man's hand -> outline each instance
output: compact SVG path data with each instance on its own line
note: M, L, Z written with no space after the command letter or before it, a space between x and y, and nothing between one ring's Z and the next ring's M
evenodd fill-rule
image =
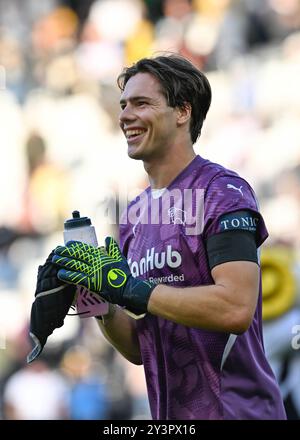
M27 357L27 362L30 363L41 353L49 335L57 328L61 327L64 323L64 319L74 299L76 289L74 287L64 283L57 277L58 268L51 262L54 255L54 251L52 251L43 265L38 268L37 282L34 302L31 309L30 330L30 334L33 344L33 349Z
M140 313L147 312L147 307L150 296L156 284L133 277L126 259L122 254L115 240L111 237L107 237L105 241L106 248L102 247L98 248L76 241L69 241L66 246L60 246L55 249L52 262L62 267L58 272L58 278L64 282L83 286L92 291L100 294L103 298L112 303L124 306L129 310Z

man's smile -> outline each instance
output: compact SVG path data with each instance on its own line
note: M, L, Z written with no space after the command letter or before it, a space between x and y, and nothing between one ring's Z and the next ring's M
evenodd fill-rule
M147 131L147 129L141 128L129 128L125 130L124 129L124 133L126 138L128 142L133 143L140 141L144 135Z

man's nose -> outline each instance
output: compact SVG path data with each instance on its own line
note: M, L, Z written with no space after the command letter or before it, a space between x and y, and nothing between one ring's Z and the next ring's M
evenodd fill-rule
M122 109L119 115L119 118L120 124L124 123L128 121L132 121L135 120L136 117L134 113L130 107L128 105Z

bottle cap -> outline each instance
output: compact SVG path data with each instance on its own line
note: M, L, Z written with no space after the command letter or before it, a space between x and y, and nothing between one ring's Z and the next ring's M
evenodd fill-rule
M87 217L80 217L80 212L78 211L73 211L72 213L72 217L74 218L69 219L64 222L64 228L67 230L75 228L78 228L91 225L91 220Z

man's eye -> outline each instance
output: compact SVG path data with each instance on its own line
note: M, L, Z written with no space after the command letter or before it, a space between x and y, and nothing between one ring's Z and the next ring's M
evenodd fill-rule
M147 103L143 101L139 101L137 104L138 106L142 106L146 104Z

